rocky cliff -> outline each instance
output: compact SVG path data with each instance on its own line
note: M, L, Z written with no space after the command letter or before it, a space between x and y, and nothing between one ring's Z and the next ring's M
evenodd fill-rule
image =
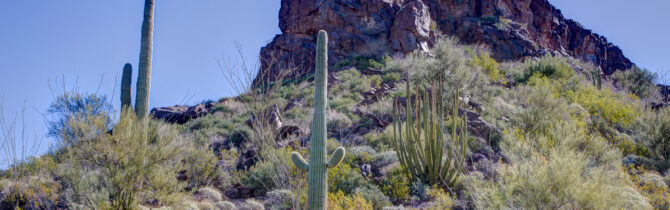
M496 60L514 60L529 56L539 56L548 53L576 57L601 67L607 76L615 71L629 68L634 64L626 58L618 47L608 42L606 38L586 29L577 22L563 17L560 10L554 7L546 0L282 0L279 16L279 24L282 34L277 35L269 44L260 50L261 70L254 83L264 80L274 80L280 71L290 71L289 77L314 71L315 33L321 29L327 30L331 37L329 59L331 65L354 55L369 57L380 57L384 55L401 55L414 50L425 50L431 47L437 37L442 34L454 36L468 44L488 44Z

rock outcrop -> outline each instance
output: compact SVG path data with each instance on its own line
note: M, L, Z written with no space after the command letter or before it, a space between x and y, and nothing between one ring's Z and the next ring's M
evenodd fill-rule
M329 44L329 64L334 66L338 61L354 55L377 58L386 55L402 55L414 50L427 50L441 34L454 36L469 44L485 44L490 47L494 57L498 60L514 60L529 56L539 56L545 54L565 55L581 59L601 67L607 76L615 71L629 68L634 64L626 58L618 47L608 42L606 38L586 29L575 21L564 18L560 10L555 8L546 0L329 0L282 0L279 15L279 24L282 34L277 35L269 44L260 50L261 69L254 83L275 80L280 71L288 72L288 77L300 76L314 71L315 33L321 29L327 30L332 40Z

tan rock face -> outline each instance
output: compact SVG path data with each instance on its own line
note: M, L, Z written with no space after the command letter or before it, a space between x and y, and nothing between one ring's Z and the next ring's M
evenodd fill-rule
M282 34L277 35L271 43L261 49L261 70L255 82L273 81L281 70L289 77L299 76L313 71L314 65L315 35L318 30L323 29L329 32L329 64L334 65L340 60L355 55L374 57L380 57L386 55L402 55L414 50L427 50L436 39L435 34L444 34L454 36L467 44L478 43L489 45L493 53L493 57L499 60L514 60L529 56L539 56L547 53L572 56L597 65L608 75L615 71L630 68L632 64L617 46L607 42L606 38L585 29L577 22L564 18L559 10L555 8L546 0L299 0L282 0L279 18L279 24Z

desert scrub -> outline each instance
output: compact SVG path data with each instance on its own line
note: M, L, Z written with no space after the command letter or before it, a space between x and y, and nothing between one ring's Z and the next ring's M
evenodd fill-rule
M433 210L451 209L454 203L453 198L441 188L433 187L428 191L431 201L429 206L428 209Z
M342 93L350 92L357 93L361 93L369 90L371 86L370 80L368 80L366 76L362 75L355 67L350 69L338 72L339 80L341 82L331 89L334 89L328 93L332 96L336 96Z
M108 133L104 124L98 122L106 120L105 116L95 115L85 118L73 118L69 120L68 125L75 135L62 135L63 141L73 146L68 147L61 156L63 162L77 163L69 167L69 172L58 175L63 178L63 182L71 186L77 186L74 192L79 192L78 198L73 198L72 202L93 208L103 206L118 209L136 208L139 201L151 198L158 198L165 204L171 204L181 195L180 190L182 186L177 182L175 174L179 167L175 165L184 145L176 131L172 126L148 119L139 119L132 113L130 109L126 109L113 129L112 135ZM91 203L87 197L94 194L101 189L109 200L101 200L97 203ZM97 177L98 183L81 184L82 178L92 173Z
M0 179L0 191L2 194L0 197L0 208L7 209L48 209L57 208L57 207L61 201L61 185L55 180L52 177L43 175L32 175L16 180L6 178Z
M410 183L408 179L405 175L401 167L395 167L388 172L386 178L380 181L379 185L381 190L388 196L394 204L401 204L408 200L410 192L409 185Z
M471 184L468 188L477 208L532 208L536 209L555 208L599 209L604 208L645 208L649 204L635 191L627 191L631 186L626 174L621 169L621 153L601 137L589 134L585 128L579 126L569 118L563 118L559 117L552 128L541 134L532 136L525 136L523 132L517 129L504 132L504 139L500 146L511 163L501 164L497 171L499 175L496 181L473 177ZM621 195L624 191L630 194Z
M391 203L389 197L384 194L379 188L374 185L367 184L356 188L356 189L354 193L356 195L360 195L364 199L370 203L371 203L374 209L381 209L386 206L391 205Z
M289 190L276 190L269 192L266 194L268 198L265 202L265 207L268 209L274 210L285 209L290 209L293 207L294 197L295 197L294 193Z
M631 181L633 182L637 191L649 199L650 204L656 209L666 209L670 208L670 194L668 191L668 187L661 176L656 174L652 172L648 172L642 167L636 167L630 166L626 170L630 176Z
M619 171L606 168L589 166L589 160L582 155L570 152L563 152L555 151L546 158L535 156L516 162L512 165L502 165L498 171L500 173L499 180L495 182L480 180L473 183L473 198L475 205L479 208L491 209L509 208L534 209L557 208L595 209L612 208L643 208L647 206L646 200L630 200L641 196L629 196L621 194L627 187L624 174Z
M642 69L636 66L631 67L633 68L627 70L621 71L617 71L611 76L614 80L616 86L636 95L641 98L658 97L659 91L655 83L658 77L658 75L646 69Z
M503 85L507 83L507 81L504 75L500 71L498 62L494 59L490 57L488 53L482 53L479 55L474 55L471 61L472 64L477 67L483 70L489 77L492 82L503 84Z
M188 151L188 153L182 161L186 172L185 174L188 178L187 183L187 189L197 189L201 186L206 186L211 184L215 181L220 178L217 169L216 165L218 161L216 156L212 152L212 151L206 148L199 148Z
M349 195L353 194L356 188L367 184L367 180L360 174L360 169L356 168L352 168L349 164L343 164L339 167L328 170L328 179L330 183L328 190L330 193L341 192L345 194L345 195Z
M263 159L258 162L247 171L246 176L242 178L242 183L253 188L267 191L271 191L277 189L293 190L305 183L300 178L301 173L297 169L291 162L290 156L293 150L286 148L280 148L278 149L273 149L268 151L268 154L264 155L268 159Z
M635 136L641 140L640 144L649 149L649 157L662 163L666 168L669 167L670 153L670 108L664 108L657 111L648 111L642 112L642 114L636 121L632 127L636 132Z
M537 61L526 61L525 66L525 72L521 75L517 75L521 77L516 79L517 81L524 82L528 81L531 77L537 74L553 79L566 79L571 77L575 75L575 71L566 63L568 63L565 58L552 56L543 56Z
M333 193L328 193L328 197L329 209L338 210L354 209L369 210L373 209L372 204L366 200L359 194L348 196L341 192L342 191L338 191Z
M639 114L635 106L635 102L625 96L614 93L609 89L606 88L599 90L595 87L587 85L581 85L573 95L569 95L568 98L572 101L581 105L591 113L591 115L596 115L601 117L611 123L615 124L628 125L637 118Z
M61 95L57 96L55 100L51 103L47 111L48 115L47 121L48 131L48 135L56 138L56 147L66 147L77 143L75 138L76 132L84 132L82 131L75 131L70 125L70 120L74 119L98 123L93 126L109 130L112 126L112 120L110 115L113 111L112 105L104 95L100 95L81 93L72 91L70 92L65 92ZM67 143L64 138L68 139Z
M263 210L265 209L263 204L260 202L253 199L248 199L243 203L239 206L239 209L242 210Z

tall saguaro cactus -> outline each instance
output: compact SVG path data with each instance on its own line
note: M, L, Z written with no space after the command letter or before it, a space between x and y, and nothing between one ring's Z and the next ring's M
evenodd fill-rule
M140 57L138 66L137 93L136 97L135 108L138 118L143 118L148 114L149 104L150 80L151 74L152 54L153 38L153 30L154 8L154 0L145 0L143 20L141 31L141 42Z
M329 161L326 162L327 155L326 150L327 127L326 120L327 94L327 33L322 30L318 32L316 55L315 81L314 112L309 163L297 152L292 153L292 160L297 167L302 170L308 170L308 180L309 184L308 193L308 199L309 209L327 209L328 178L327 169L335 167L343 160L345 153L344 147L338 147Z
M121 108L124 109L127 107L132 107L131 101L132 99L132 89L131 85L132 75L132 67L130 63L126 63L124 66L122 75L121 84Z

